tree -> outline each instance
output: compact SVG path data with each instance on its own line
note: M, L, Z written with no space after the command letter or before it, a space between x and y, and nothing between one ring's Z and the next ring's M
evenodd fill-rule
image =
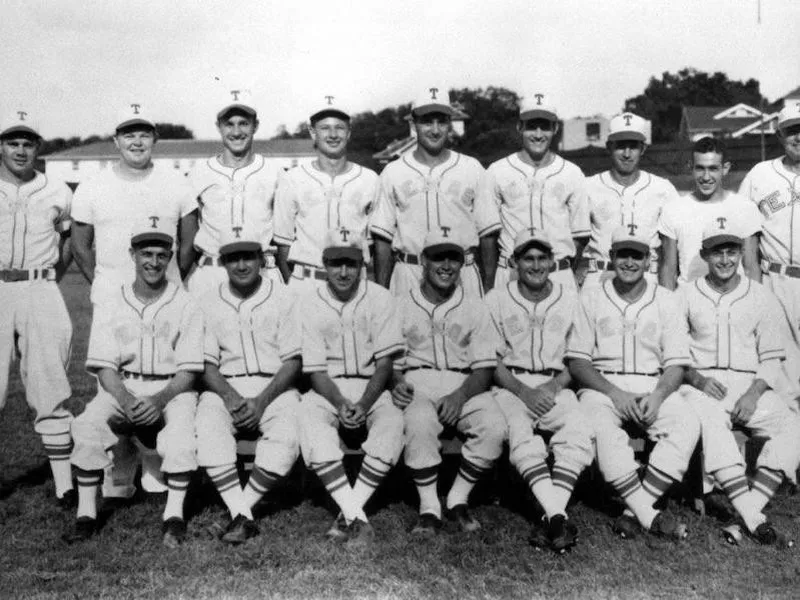
M730 107L741 102L759 108L762 102L767 103L766 98L761 95L759 82L752 78L744 82L731 80L723 72L716 72L711 75L693 68L685 68L675 73L663 72L661 79L651 78L643 93L625 100L624 110L633 112L652 121L653 141L657 143L675 141L678 137L683 105Z
M192 131L181 124L163 123L155 123L156 132L159 139L195 139Z

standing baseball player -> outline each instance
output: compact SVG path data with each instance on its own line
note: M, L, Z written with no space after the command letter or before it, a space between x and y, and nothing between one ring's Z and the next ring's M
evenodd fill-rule
M700 435L699 422L677 391L683 380L684 368L690 364L688 337L680 321L680 300L671 292L645 278L649 262L651 233L641 231L634 235L624 225L611 235L611 256L615 277L587 290L581 295L581 310L568 344L569 369L580 388L579 396L582 409L594 425L598 465L604 477L623 498L627 510L614 522L613 530L623 538L634 537L641 527L653 534L681 539L687 536L686 526L653 506L672 484L682 479ZM655 443L643 479L637 473L638 466L622 425L636 426Z
M707 265L700 255L703 231L708 223L715 221L741 233L744 239L742 262L745 274L760 282L760 274L758 258L758 235L761 230L761 218L755 206L744 198L723 188L723 181L731 166L723 140L708 137L697 140L692 149L692 171L694 179L694 189L692 193L666 205L663 209L658 230L662 241L662 263L659 269L659 283L673 291L678 284L684 284L707 274Z
M405 463L409 468L420 498L419 518L411 532L415 536L432 537L441 526L442 511L437 491L438 472L441 461L439 436L445 427L454 428L465 438L458 474L447 496L448 517L464 532L473 532L480 528L480 524L468 510L468 497L477 481L489 471L501 452L506 433L506 421L489 388L497 362L500 340L487 306L477 297L471 296L458 284L460 272L465 262L465 248L453 231L429 231L422 246L422 282L398 300L407 351L393 393L395 404L404 408L405 430Z
M70 318L56 281L69 262L69 245L66 237L69 230L72 193L66 185L35 171L35 161L42 142L37 122L27 110L19 110L3 120L0 130L0 304L3 308L0 318L0 409L7 399L11 363L17 351L20 356L20 373L28 404L36 411L34 429L42 440L54 478L56 498L62 506L68 507L75 502L69 459L72 443L70 432L71 414L62 404L72 395L67 373L72 331Z
M784 320L778 301L767 289L738 273L744 241L729 229L722 229L713 221L703 234L701 255L708 264L708 274L683 287L684 305L691 342L693 367L687 370L686 379L692 387L685 386L686 397L701 423L705 472L711 476L731 501L749 533L761 544L776 544L781 537L762 511L785 477L794 482L800 461L800 418L775 391L784 375L781 363L785 355L780 328ZM752 485L748 485L743 457L731 431L734 425L767 440L757 459L757 469ZM739 540L738 524L726 529L726 538L734 544Z
M309 118L309 130L318 157L310 163L293 168L281 179L275 201L275 240L278 247L278 264L285 279L296 290L304 288L310 292L325 282L326 270L320 261L326 234L332 229L345 229L367 238L369 212L378 190L378 177L375 172L347 160L347 145L351 135L350 117L347 111L333 104L334 96L326 96L327 103L315 110Z
M301 404L301 450L306 463L319 477L341 512L326 535L330 540L343 542L352 549L365 549L374 541L374 531L364 512L365 504L399 458L403 442L403 415L394 405L387 388L392 376L392 359L401 356L404 346L393 298L385 289L362 278L364 239L358 232L338 228L327 234L321 259L327 271L327 284L301 298L301 313L303 317L303 371L310 374L312 390L306 393ZM351 487L344 469L339 431L354 430L366 427L366 439L361 446L365 455L355 484Z
M500 211L502 226L499 241L501 253L493 285L501 288L511 279L513 271L508 265L508 259L513 254L515 237L523 230L544 230L553 245L554 259L552 280L575 288L573 269L590 234L589 209L585 178L579 167L557 155L551 146L559 128L556 109L543 94L535 94L533 100L524 104L520 111L518 129L522 137L522 149L492 164L489 168L493 183L493 197Z
M273 206L280 170L254 151L254 136L260 125L251 95L247 90L233 89L225 97L225 102L217 114L216 124L222 141L221 153L200 162L189 175L189 181L199 205L199 215L192 215L189 220L190 227L196 228L196 236L192 230L190 240L197 252L196 265L186 281L189 291L198 298L229 280L219 252L221 238L233 229L246 230L257 234L265 255L264 277L282 284L275 262L275 248L270 246L273 235Z
M421 254L426 233L446 231L459 235L465 245L465 268L461 272L461 284L469 297L482 297L484 288L490 290L497 261L497 235L500 229L500 218L490 193L491 186L486 172L477 160L446 148L452 128L451 118L453 111L442 88L431 87L413 106L411 115L416 133L417 143L415 150L404 155L384 169L380 176L380 192L369 224L375 246L375 276L378 283L389 288L396 297L405 297L409 291L417 288L422 277Z
M609 135L606 145L610 158L610 169L589 178L587 182L591 228L591 236L584 251L580 266L578 279L583 281L583 286L597 285L602 281L613 277L609 251L613 231L622 225L635 232L640 229L652 233L650 244L653 254L650 258L650 278L657 281L658 254L660 243L657 230L659 220L663 207L679 199L677 191L669 181L640 169L640 162L646 150L647 121L632 113L626 112L612 118L609 124Z
M541 526L534 526L530 541L535 547L548 547L558 553L564 552L577 542L577 528L567 520L566 508L579 475L594 459L593 429L579 406L574 392L568 388L572 378L562 362L567 338L577 314L578 303L572 287L549 280L554 257L552 244L542 231L523 230L516 237L512 262L518 276L503 287L493 289L485 299L503 342L502 357L493 379L499 387L494 393L496 401L506 418L511 462L528 484L544 512ZM555 457L552 473L547 464L548 451L541 432L553 433L550 443Z
M68 544L83 541L98 533L96 497L104 470L112 463L107 452L116 445L120 437L134 435L145 441L154 438L168 487L166 505L163 515L163 545L177 547L186 535L183 506L191 474L197 467L194 427L197 399L193 386L196 374L203 371L203 314L181 285L167 279L166 272L172 258L173 230L148 219L143 225L137 225L130 239L130 254L135 266L135 281L122 284L95 307L87 357L87 369L98 376L99 391L72 424L74 443L71 461L77 471L78 493L77 519L72 530L62 537Z
M233 230L221 236L219 254L230 279L202 299L201 304L205 317L205 383L208 390L201 395L196 420L199 466L204 467L230 512L231 521L221 538L226 543L239 544L260 533L252 515L252 508L293 466L299 455L297 413L300 397L293 384L300 371L301 333L298 312L284 285L262 277L264 258L260 234ZM254 465L246 486L242 490L236 467L236 434L260 434L256 447Z

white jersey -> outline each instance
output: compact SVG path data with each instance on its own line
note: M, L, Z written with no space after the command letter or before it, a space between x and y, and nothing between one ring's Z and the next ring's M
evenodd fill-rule
M564 369L563 359L566 348L566 341L577 315L578 299L574 292L557 282L552 282L553 288L548 297L538 302L532 302L523 297L519 290L519 281L512 281L502 288L495 288L487 294L485 301L489 308L492 318L502 338L501 360L505 366L536 372L552 369L560 371Z
M239 298L232 293L228 284L224 283L203 297L200 303L205 317L205 337L204 348L205 362L216 365L223 376L272 375L278 372L284 361L301 356L301 339L302 335L297 304L285 287L263 278L259 289L248 298Z
M347 171L334 177L318 170L313 162L290 169L281 179L276 196L275 206L274 237L276 243L290 246L288 260L321 268L323 244L326 233L332 229L346 229L367 239L369 212L377 194L379 178L375 172L351 162Z
M334 296L327 285L320 286L312 293L300 299L300 313L303 319L303 339L302 344L303 372L327 372L330 377L345 376L370 378L374 373L376 360L386 357L392 357L402 353L404 346L393 298L386 289L372 282L361 280L356 295L344 304Z
M405 359L398 362L398 368L427 368L464 371L496 366L501 343L487 306L480 299L465 296L462 286L457 286L452 296L441 304L433 304L426 299L419 287L411 289L409 293L398 300L402 330L407 348Z
M392 241L392 247L399 252L418 255L422 252L425 237L429 231L446 230L456 232L464 245L469 248L477 246L479 238L500 230L500 222L497 207L491 197L489 176L477 160L450 150L446 162L431 168L422 164L410 153L387 165L380 176L380 189L377 202L370 220L370 230L374 234Z
M50 178L44 174L36 172L33 179L18 186L0 179L0 269L38 269L52 267L59 261L60 234L69 229L72 200L72 193L65 183Z
M517 152L491 164L488 172L492 177L494 201L499 208L502 228L499 240L502 255L506 257L513 255L514 240L519 232L527 229L544 230L552 243L555 260L567 257L574 257L576 251L574 238L590 236L589 210L585 177L579 167L557 155L553 155L553 161L548 165L537 168L523 161Z
M239 227L256 236L265 251L273 238L273 209L275 192L281 170L267 161L262 155L256 154L250 164L243 167L235 168L224 166L217 156L201 161L189 175L189 180L200 207L199 228L193 244L205 254L213 258L219 255L220 237L223 233Z
M762 216L762 235L760 241L760 249L762 257L774 263L800 266L800 212L796 211L800 204L800 175L790 171L783 165L783 157L759 163L752 168L740 185L739 193L757 206Z
M170 282L159 298L145 305L135 295L131 284L120 285L103 303L96 306L92 324L86 366L90 372L104 368L144 375L173 375L179 370L200 372L204 370L203 353L203 313L182 286Z
M638 235L647 235L650 239L650 247L654 250L660 246L660 239L658 233L658 223L664 206L679 200L679 195L674 186L666 179L641 170L636 182L630 185L622 185L613 178L609 170L588 178L587 183L589 200L591 227L591 236L583 253L583 257L609 261L610 257L611 236L614 230L621 226L626 226Z
M612 278L581 293L579 314L568 342L567 358L578 358L591 361L597 370L602 372L653 375L671 366L687 366L691 364L688 336L679 316L682 312L680 299L671 291L645 279L646 289L639 299L631 303L619 296L614 287Z
M712 224L717 223L721 228L729 230L743 239L761 232L761 218L755 206L742 197L728 191L721 200L699 201L692 195L685 195L663 208L658 232L677 241L679 274L678 281L682 283L694 280L707 274L707 264L700 255L703 233Z

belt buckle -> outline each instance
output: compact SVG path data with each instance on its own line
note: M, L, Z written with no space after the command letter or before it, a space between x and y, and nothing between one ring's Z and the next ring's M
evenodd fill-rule
M762 259L760 262L760 266L762 273L767 274L771 272L770 269L771 265L770 261L766 259Z
M599 271L598 262L596 258L588 258L589 272L591 273L595 273Z

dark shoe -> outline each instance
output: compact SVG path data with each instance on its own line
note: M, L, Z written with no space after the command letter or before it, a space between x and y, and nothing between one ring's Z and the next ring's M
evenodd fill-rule
M448 512L448 519L454 521L462 532L467 533L474 532L481 528L480 524L470 513L466 504L460 504L451 508Z
M442 521L436 516L430 513L424 513L419 516L418 520L410 532L412 536L420 538L430 538L434 537L442 526Z
M640 530L639 522L633 517L622 513L614 522L612 526L612 531L622 539L634 539L638 534Z
M794 546L794 541L786 538L776 530L773 524L769 521L766 521L759 525L752 534L752 536L759 544L766 545L774 545L786 548L790 548Z
M577 544L578 536L578 531L576 526L567 520L565 515L558 514L549 520L548 536L552 550L558 554L562 554Z
M550 547L550 540L548 536L549 522L546 516L542 516L542 520L532 526L528 541L530 545L538 550Z
M162 527L162 543L165 547L173 549L179 547L184 541L186 537L187 529L185 522L183 519L176 517L172 517L163 522Z
M72 544L82 542L87 540L94 536L98 531L97 519L89 517L79 517L76 521L72 530L62 535L62 540L68 544Z
M333 542L341 543L346 541L348 537L348 526L341 512L336 518L330 528L325 534L325 537L329 540Z
M657 514L652 523L649 530L650 533L659 537L669 538L677 540L685 540L688 536L688 530L686 524L680 522L673 517L662 511Z
M255 521L242 515L238 515L228 526L220 539L224 542L233 545L239 545L256 536L260 533L259 529Z
M349 526L347 530L347 540L345 543L345 547L350 550L366 550L373 546L375 536L374 529L370 523L363 521L359 519L355 519Z
M57 497L56 501L60 509L66 511L73 510L77 508L78 500L78 495L76 489L70 489L65 492L61 497Z

